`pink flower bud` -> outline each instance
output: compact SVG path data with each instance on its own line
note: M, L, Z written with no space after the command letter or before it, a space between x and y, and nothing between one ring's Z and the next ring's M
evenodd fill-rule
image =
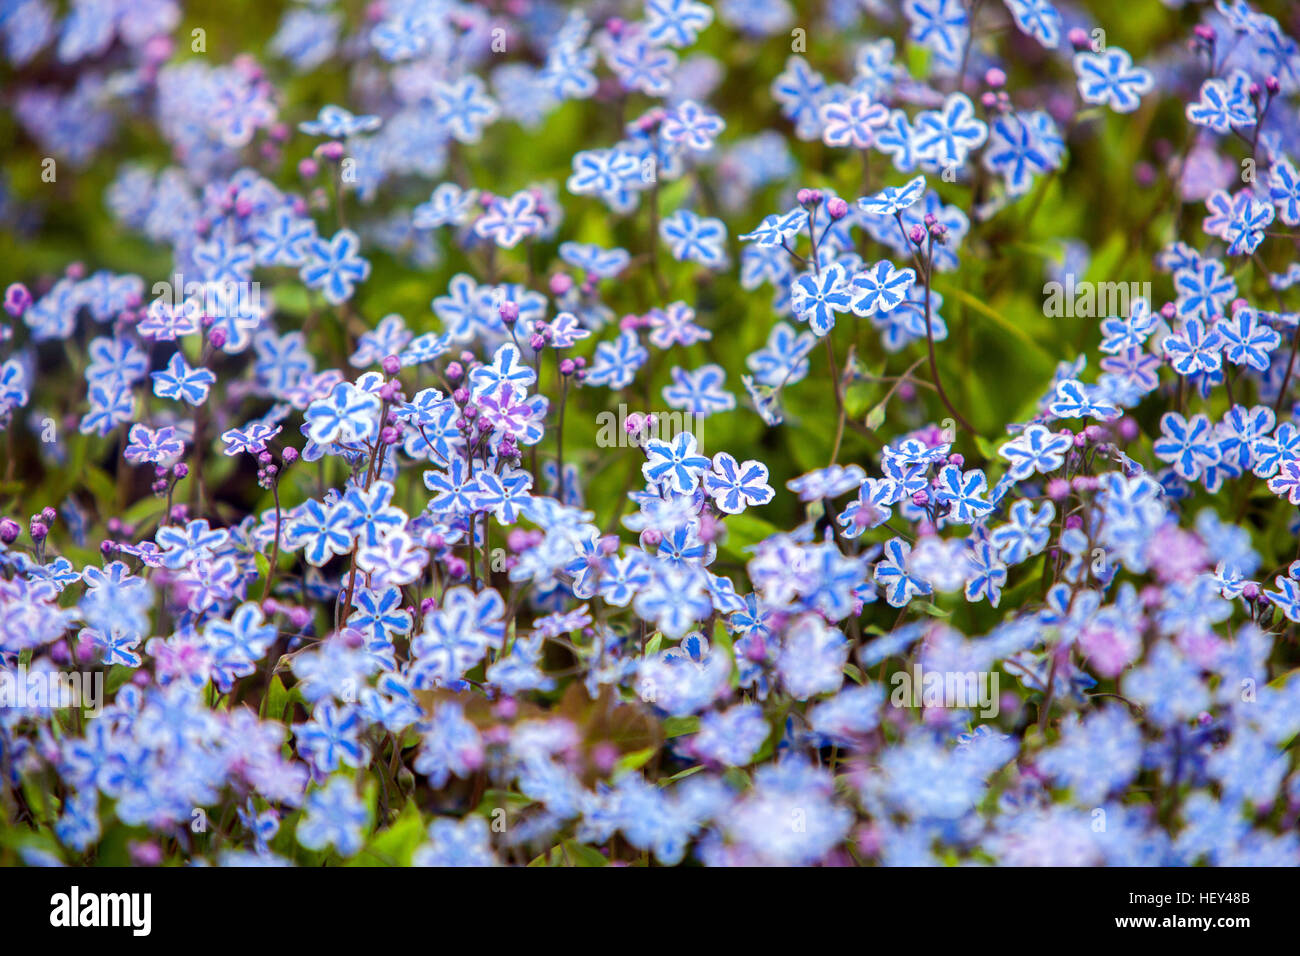
M6 288L4 300L4 307L10 316L18 319L31 306L33 299L27 287L21 283L14 283Z

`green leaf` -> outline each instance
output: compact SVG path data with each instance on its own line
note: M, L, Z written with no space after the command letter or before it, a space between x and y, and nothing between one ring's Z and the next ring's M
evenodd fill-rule
M699 717L694 715L678 717L671 716L666 718L663 723L665 737L672 738L698 732L700 724Z
M562 844L567 853L568 859L572 861L573 865L579 867L602 867L608 864L607 858L593 847L571 840L567 840Z
M615 765L612 776L616 779L629 772L640 768L650 761L657 751L657 747L652 746L628 753L621 756Z
M1016 338L1032 351L1041 362L1050 364L1054 362L1053 357L1026 332L1022 325L1012 322L1001 313L967 291L958 287L946 285L940 290L945 297L954 299L994 322L1000 329Z
M346 861L346 866L372 866L376 865L409 866L415 851L425 839L425 828L424 821L415 802L408 800L397 819L389 827L376 833L366 844L360 853Z
M268 558L258 550L254 555L259 581L265 581L269 575L270 571L270 563ZM272 533L272 539L274 539L274 533Z

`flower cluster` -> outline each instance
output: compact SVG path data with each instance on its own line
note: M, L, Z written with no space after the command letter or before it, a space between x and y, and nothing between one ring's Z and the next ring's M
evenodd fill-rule
M5 316L0 333L0 863L683 864L1299 865L1300 587L1300 49L1283 22L1244 0L1189 6L1031 0L516 2L389 0L368 6L251 4L248 23L206 24L168 0L4 0L0 5L3 101L21 141L0 171ZM1049 285L1071 297L1064 318L1043 306Z

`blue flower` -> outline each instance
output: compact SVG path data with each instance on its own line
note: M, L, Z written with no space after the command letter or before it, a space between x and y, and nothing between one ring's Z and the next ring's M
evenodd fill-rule
M1034 175L1048 172L1058 164L1049 151L1042 146L1033 121L1029 115L1014 112L998 117L992 124L989 146L983 156L983 165L991 172L1003 174L1009 193L1020 196L1032 186ZM1050 118L1044 116L1045 121L1055 127Z
M298 127L302 132L315 136L321 136L336 139L344 139L360 133L373 131L379 128L381 121L379 117L370 115L355 116L344 108L333 105L325 105L319 112L317 120L301 122Z
M872 196L859 199L857 205L863 212L874 215L892 216L913 205L924 195L926 188L925 176L916 176L901 187L887 186Z
M810 365L807 357L815 346L816 339L808 332L797 333L788 323L778 322L772 328L765 347L747 356L746 364L754 373L754 378L764 386L777 387L801 381L808 373Z
M797 135L804 139L817 138L820 133L819 109L824 97L826 86L824 78L810 67L805 59L795 54L787 59L784 71L775 78L771 85L772 96L781 106L783 114L795 123Z
M1112 46L1099 53L1086 51L1075 53L1072 63L1077 76L1079 93L1086 103L1108 105L1116 112L1127 113L1136 110L1140 103L1141 96L1153 89L1154 81L1150 72L1140 67L1134 67L1129 52L1119 47Z
M1253 126L1256 122L1255 107L1244 85L1239 82L1231 83L1219 78L1209 78L1202 83L1198 101L1187 105L1186 116L1191 123L1225 134L1235 127L1241 128ZM1246 86L1250 81L1243 72L1234 71L1235 75L1245 78Z
M438 121L461 143L474 144L481 139L483 129L497 119L500 113L499 105L485 93L483 81L473 73L452 82L434 82L432 88L434 111Z
M360 368L379 363L387 356L399 354L412 338L412 334L407 328L402 316L394 313L382 318L375 329L364 333L357 339L357 347L348 362L355 367Z
M166 524L155 533L155 540L159 548L162 566L176 571L194 562L212 558L215 552L223 547L229 539L229 532L223 529L211 529L206 519L196 519L188 522L182 529Z
M498 389L503 383L524 389L536 381L536 371L521 360L519 349L509 342L498 347L490 364L480 366L474 369L470 376L474 397L479 398Z
M490 846L487 821L480 817L468 816L458 821L446 818L435 819L428 827L429 843L417 849L412 858L413 865L423 867L489 867L498 865Z
M1253 253L1264 239L1265 230L1275 217L1275 211L1273 205L1267 201L1255 199L1243 190L1244 200L1239 206L1234 204L1233 214L1227 225L1225 236L1230 242L1226 252L1230 255L1248 255Z
M725 264L726 256L725 248L726 230L721 219L701 217L689 210L680 210L660 222L660 236L669 247L674 258L679 261L693 261L710 268L720 268Z
M672 51L660 48L652 43L640 32L627 31L618 38L618 43L607 56L611 70L616 74L625 89L638 91L651 96L666 96L672 89L670 73L677 65L677 57Z
M1059 43L1062 20L1060 15L1048 0L1006 0L1006 4L1020 30L1038 40L1041 45L1050 49L1055 49Z
M297 268L304 264L309 244L318 237L315 222L309 218L296 216L291 207L285 206L275 210L253 230L257 263L264 266L287 266Z
M808 226L809 216L807 209L800 206L780 215L773 214L767 215L756 229L738 237L742 240L755 242L757 246L765 248L783 248ZM782 257L781 262L789 261Z
M235 244L230 242L223 236L218 236L208 242L197 245L193 252L193 258L205 281L218 284L245 283L251 278L255 257L254 247L246 244Z
M296 828L295 837L301 845L312 850L323 850L331 845L344 857L355 856L361 849L364 842L363 830L369 821L369 812L364 803L356 794L354 784L348 776L338 776L330 779L325 786L308 794L305 806L305 815Z
M915 149L915 134L910 120L906 113L899 109L893 109L890 114L887 124L875 137L875 148L881 152L890 156L895 169L904 173L911 172L917 168L919 158Z
M641 164L635 156L621 149L580 150L571 157L573 171L566 183L566 188L575 195L598 195L606 199L617 196L624 190L629 181L641 181Z
M1228 273L1223 263L1216 259L1203 259L1194 266L1176 271L1174 275L1174 283L1177 294L1176 304L1178 315L1185 318L1213 319L1225 313L1223 306L1237 295L1237 285Z
M370 750L360 739L365 728L359 709L350 704L341 707L329 700L322 700L315 708L309 721L293 725L298 751L323 775L345 767L362 768L370 761Z
M701 759L727 766L744 766L753 759L771 731L761 706L753 702L737 705L724 712L707 714L701 719L699 731L691 740L692 751Z
M703 488L714 500L716 507L727 514L740 514L748 507L762 505L772 500L774 492L768 483L768 467L760 462L751 460L738 464L735 458L723 451L713 456L713 470L703 475Z
M495 197L488 209L474 224L474 233L482 238L490 239L502 248L512 248L524 239L540 232L545 224L542 217L537 214L537 202L533 194L525 189L508 198Z
M852 279L853 299L851 307L854 315L869 316L894 310L904 301L916 278L916 272L910 268L897 268L888 260L881 260L869 269L855 274Z
M594 359L584 379L584 384L589 386L604 385L614 390L625 388L634 380L636 373L651 355L640 343L635 332L629 329L622 332L614 342L602 342L597 345Z
M966 600L972 603L986 598L992 607L998 607L1007 576L1007 569L1001 560L997 547L990 541L980 541L973 544L965 553L969 567L964 593Z
M1275 330L1259 321L1259 312L1250 308L1239 308L1230 319L1222 319L1216 324L1216 329L1224 343L1224 355L1232 364L1249 366L1261 372L1267 372L1271 364L1270 353L1281 344L1281 335Z
M446 225L460 225L472 218L476 207L477 193L473 190L463 190L456 183L443 183L435 188L426 202L416 206L412 211L412 225L418 229L431 229Z
M1064 462L1065 456L1073 447L1073 441L1068 433L1053 432L1041 425L1030 423L1019 436L998 448L998 454L1010 462L1008 473L1017 480L1026 479L1036 473L1046 475L1060 468Z
M328 397L312 403L304 414L308 436L317 444L346 443L362 441L369 442L378 434L379 426L378 416L383 402L377 395L361 389L349 382L341 382L333 387Z
M1036 513L1033 502L1021 498L1012 504L1009 514L1010 523L994 529L989 540L996 546L1003 561L1010 565L1018 564L1045 548L1050 538L1052 522L1055 516L1055 508L1051 501L1042 502Z
M357 284L364 281L370 274L370 263L357 254L360 247L359 237L350 230L342 229L328 242L321 238L315 238L306 243L305 261L300 270L300 277L309 288L321 290L328 302L337 306L351 298Z
M1159 317L1151 312L1149 303L1145 298L1137 297L1131 303L1130 314L1126 319L1114 318L1107 318L1102 321L1101 328L1103 340L1099 347L1104 353L1117 354L1133 348L1141 348L1158 325Z
M429 501L429 507L436 512L470 515L477 510L477 503L481 490L477 477L472 477L464 458L452 458L445 471L424 471L424 484L433 494Z
M887 602L893 607L905 607L914 596L932 594L931 586L922 579L912 574L909 568L910 545L898 538L894 538L884 544L884 555L874 568L874 580L883 589Z
M1278 575L1275 579L1275 584L1279 591L1263 591L1272 604L1280 609L1285 617L1290 621L1300 623L1300 584L1294 578Z
M169 426L165 426L155 431L141 424L134 424L129 431L129 442L125 448L123 454L126 460L136 464L148 462L158 464L170 464L183 455L185 444L177 435L176 428Z
M569 241L561 244L558 251L563 259L571 265L588 273L604 279L613 278L625 269L630 260L630 254L622 248L606 249L594 244L587 244Z
M725 122L716 114L709 111L699 104L689 99L679 103L666 114L660 127L660 134L667 142L683 146L697 152L707 152L713 148L716 138L725 128Z
M488 471L480 472L476 479L479 488L476 509L493 512L502 525L513 525L532 497L529 493L533 482L532 475L523 470L506 468L500 474Z
M483 743L477 728L464 717L461 705L453 700L438 703L423 735L422 744L413 763L415 772L425 775L433 787L439 789L445 786L453 775L464 778L469 776L481 765L483 758Z
M684 410L693 415L704 417L714 413L735 409L735 397L722 388L725 378L725 372L720 365L710 364L691 371L675 366L671 371L673 384L664 388L662 393L665 401L671 408Z
M207 400L209 389L216 381L216 374L205 368L191 369L180 352L176 352L172 356L165 371L150 373L154 382L153 391L158 397L179 400L193 406L201 405Z
M903 11L909 23L908 38L933 52L939 63L950 69L957 67L969 36L969 20L966 10L959 0L904 0Z
M709 458L697 455L697 440L691 433L682 431L670 443L653 438L643 446L648 459L642 466L642 472L647 483L666 483L680 494L691 494L700 482L702 475L713 465Z
M347 623L354 628L363 632L371 643L389 643L394 637L410 633L412 625L412 615L402 607L404 599L400 588L393 586L377 589L360 586L353 597L353 605L356 609L347 619Z
M596 91L598 83L593 71L596 61L596 51L582 46L581 42L562 40L550 48L543 68L539 74L539 79L545 90L556 99L577 99L591 97Z
M935 485L935 499L939 504L951 506L951 517L962 524L972 524L993 511L993 505L982 496L988 492L987 476L979 468L964 472L955 465L946 465L940 472Z
M404 512L391 504L394 494L394 486L388 481L374 481L367 490L354 485L350 487L336 506L346 517L345 531L354 539L359 547L375 547L388 535L403 528L407 520Z
M1219 446L1215 443L1212 422L1203 414L1197 414L1188 419L1176 412L1166 412L1160 419L1161 437L1153 443L1153 450L1157 457L1172 464L1177 474L1189 482L1198 479L1204 469L1220 460Z
M1112 405L1090 395L1086 386L1074 379L1063 379L1057 383L1054 395L1049 405L1050 414L1058 418L1093 418L1099 421L1109 421L1120 417L1120 411Z
M255 672L257 662L264 657L277 636L276 628L266 623L260 606L251 601L238 607L228 621L220 618L210 619L203 631L204 642L211 658L212 675L214 682L223 693L229 693L236 679L249 676Z
M265 450L267 443L281 431L280 426L272 426L262 422L252 422L242 427L229 429L220 436L224 444L224 454L231 457L244 453L256 455Z
M697 0L645 0L645 8L647 37L651 42L661 46L686 47L695 43L699 32L706 28L713 20L713 11L708 5Z
M1279 464L1277 473L1268 480L1268 487L1271 492L1286 499L1290 503L1294 505L1300 505L1300 459L1283 459Z
M866 93L858 93L848 97L844 102L829 102L821 106L819 115L822 125L822 139L828 146L865 150L875 141L876 130L886 125L889 118L889 109L882 104L873 102Z
M121 424L135 418L135 396L130 387L119 381L113 381L106 385L90 385L90 408L82 418L77 430L83 434L95 433L104 436Z
M1284 223L1291 226L1300 225L1300 175L1288 159L1282 157L1275 160L1269 169L1269 197L1278 209L1278 215Z
M1176 371L1183 375L1191 375L1201 371L1216 371L1221 368L1223 339L1216 326L1207 327L1200 319L1189 319L1181 330L1168 335L1162 342L1162 350Z
M348 554L353 548L353 538L348 529L354 517L349 509L341 505L326 505L315 499L308 499L288 522L286 526L286 539L289 547L294 550L306 547L304 557L311 566L318 567L323 566L335 555Z
M834 326L836 313L846 313L850 311L852 300L847 273L842 265L836 263L826 267L819 272L803 272L795 278L791 286L791 308L799 320L808 322L813 332L820 337L826 335Z
M984 143L988 134L988 126L975 116L975 109L969 98L964 93L953 93L945 100L942 110L918 112L913 124L915 149L917 157L946 166L961 166L970 152Z

